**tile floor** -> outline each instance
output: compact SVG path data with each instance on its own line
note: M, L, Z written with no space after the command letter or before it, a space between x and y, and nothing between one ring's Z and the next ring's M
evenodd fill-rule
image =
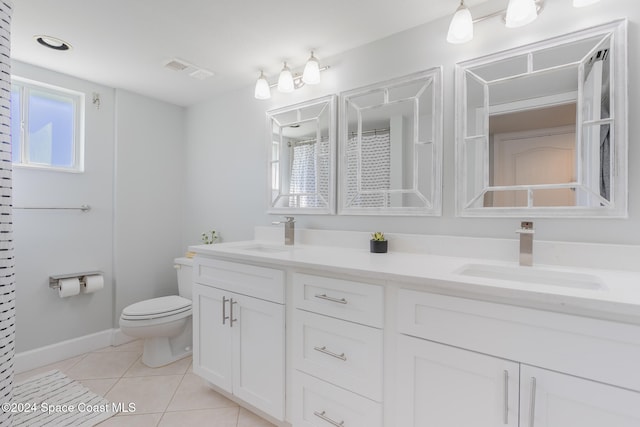
M101 423L99 427L118 427L122 426L149 427L195 426L224 427L274 427L274 426L207 387L203 380L192 372L191 358L186 358L160 368L149 368L141 363L142 341L135 341L116 347L110 347L92 352L16 375L15 382L19 383L33 375L57 368L69 377L77 380L96 393L113 402L136 403L135 413L119 414Z

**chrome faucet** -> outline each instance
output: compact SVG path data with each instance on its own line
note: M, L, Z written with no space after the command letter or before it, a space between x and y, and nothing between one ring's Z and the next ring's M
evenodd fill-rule
M515 231L520 235L519 258L519 264L522 266L533 266L533 237L534 233L533 226L533 222L529 221L521 221L521 228Z
M294 217L286 216L284 221L280 221L272 222L273 225L284 224L284 241L285 245L293 245L295 240L295 221Z

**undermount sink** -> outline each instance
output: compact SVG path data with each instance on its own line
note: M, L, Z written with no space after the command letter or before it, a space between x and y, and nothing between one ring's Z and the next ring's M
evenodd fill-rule
M605 288L604 284L601 278L593 275L581 273L550 270L533 267L506 266L502 266L479 264L467 264L457 271L459 275L475 277L529 283L592 290L601 290Z
M237 249L249 251L253 252L268 253L277 253L286 252L290 251L292 247L281 246L273 245L269 245L258 243L255 243L244 246L238 246Z

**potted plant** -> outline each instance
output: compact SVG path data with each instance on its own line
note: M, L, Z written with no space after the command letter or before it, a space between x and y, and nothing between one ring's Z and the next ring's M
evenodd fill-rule
M383 232L374 232L370 241L370 252L375 253L386 253L388 248L388 242L385 238Z
M216 230L211 230L213 231L202 233L201 239L204 244L213 244L218 238Z

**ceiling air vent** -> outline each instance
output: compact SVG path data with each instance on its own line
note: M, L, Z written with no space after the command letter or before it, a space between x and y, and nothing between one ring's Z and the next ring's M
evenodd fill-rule
M201 69L197 69L189 74L189 76L200 80L204 80L214 75L214 73L207 70Z
M175 58L165 63L165 68L169 69L174 71L187 73L191 77L200 80L204 80L214 75L214 73L208 70L204 69L182 60Z
M171 70L176 71L182 71L188 68L189 68L190 64L186 62L174 58L165 64L165 67Z

